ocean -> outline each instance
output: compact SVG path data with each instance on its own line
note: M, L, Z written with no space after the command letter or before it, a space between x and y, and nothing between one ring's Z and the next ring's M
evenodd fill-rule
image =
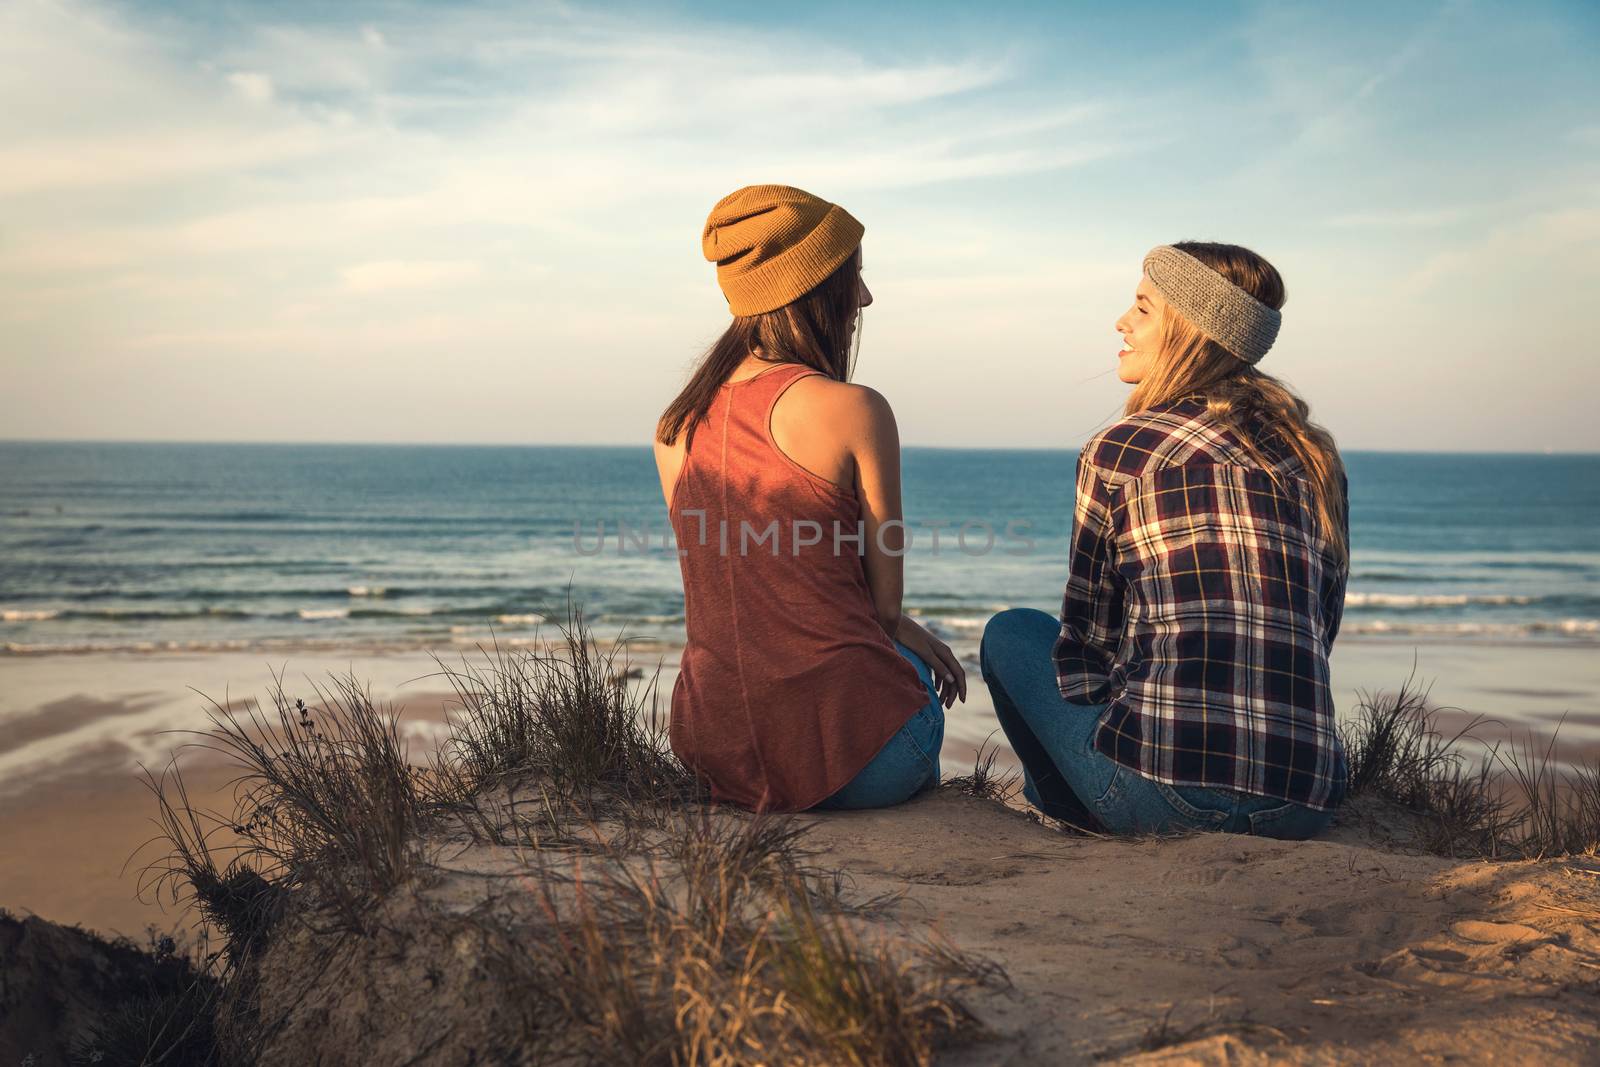
M0 654L300 649L422 649L529 640L548 617L563 615L569 593L598 633L681 642L683 604L676 556L649 448L99 443L0 443ZM1600 645L1600 455L1346 454L1351 489L1352 569L1343 633L1380 641ZM906 605L969 654L988 616L1011 605L1057 611L1065 575L1075 455L1069 451L912 449L904 450L904 505L912 542L906 560Z

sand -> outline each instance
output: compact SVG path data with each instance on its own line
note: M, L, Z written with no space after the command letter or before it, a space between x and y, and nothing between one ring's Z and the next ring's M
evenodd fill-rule
M143 945L148 924L168 933L192 928L169 899L158 900L142 869L165 854L165 845L159 842L139 847L156 833L156 807L151 793L121 767L117 753L109 754L114 762L102 770L51 782L19 798L0 803L0 904L18 916L33 914L55 922L82 925L110 938L122 934ZM186 771L184 778L195 805L227 811L231 792L227 781L238 772L216 766Z
M172 731L208 729L205 698L264 698L274 670L283 671L290 690L308 692L307 680L349 670L370 683L375 697L403 708L401 723L416 763L439 742L445 710L437 663L421 652L339 654L321 651L267 658L249 653L31 656L0 657L0 905L60 922L139 937L148 922L169 929L179 921L171 909L138 899L138 871L156 855L149 847L124 864L154 831L155 806L137 768L140 763L158 773L176 747L197 738ZM1484 731L1491 738L1508 739L1526 725L1549 731L1566 716L1560 735L1568 755L1600 755L1600 658L1590 646L1551 644L1499 650L1461 644L1423 645L1355 639L1340 641L1333 658L1340 708L1353 707L1358 689L1394 689L1416 667L1419 679L1434 678L1434 701L1465 709L1442 714L1445 725L1464 723L1477 714L1497 716L1502 725ZM965 773L978 746L997 732L989 699L973 664L969 665L969 701L950 712L943 761L946 775ZM228 808L227 771L191 747L181 756L191 785L212 806ZM651 648L633 658L650 673L661 660L660 693L671 691L676 651ZM1510 678L1504 663L1519 665Z
M1220 834L1154 839L1096 839L1064 835L1002 804L944 789L894 809L807 817L817 865L848 870L858 900L882 893L904 894L880 922L885 930L935 928L959 948L1001 962L1012 984L967 997L990 1037L944 1051L937 1062L954 1066L1115 1061L1199 1064L1592 1063L1600 1040L1600 861L1464 862L1406 852L1381 843L1389 820L1353 807L1326 839L1298 843ZM465 915L488 900L513 901L531 885L517 851L442 832L432 839L441 876L420 892L430 906L412 915ZM359 968L315 993L337 1020L369 980ZM402 989L430 955L395 951L400 970L384 977Z
M905 892L894 918L912 925L932 923L961 947L1000 960L1015 983L1010 993L981 993L975 1005L995 1039L948 1053L941 1063L1051 1063L1142 1057L1152 1062L1591 1062L1600 1027L1600 861L1495 864L1446 860L1395 849L1357 808L1346 811L1326 840L1292 843L1225 835L1162 840L1096 840L1063 836L1008 809L945 791L895 810L818 817L812 836L824 862L848 871L859 893ZM193 738L163 731L206 729L206 705L188 685L220 698L265 695L269 665L249 656L77 657L0 661L0 906L143 941L145 926L182 930L193 920L154 895L144 867L159 858L154 803L136 764L159 771L168 752ZM1450 646L1431 658L1457 672L1443 693L1468 708L1450 723L1482 710L1516 724L1552 726L1566 716L1563 738L1589 754L1600 731L1592 686L1596 660L1580 649L1539 649L1515 679L1475 652ZM438 742L447 702L426 656L296 659L289 680L350 668L372 681L375 696L404 706L403 728L416 763ZM1341 652L1345 678L1391 690L1430 650L1353 643ZM993 726L983 688L974 676L971 701L952 716L944 755L946 774L962 773ZM182 757L195 802L227 813L237 769L192 747ZM448 863L456 871L504 869L506 857L477 845ZM463 873L459 892L482 894L482 878Z
M1397 849L1372 813L1350 807L1326 839L1292 843L1221 834L1171 839L1107 840L1065 836L1007 807L945 790L892 810L818 816L810 835L820 863L847 870L859 895L903 892L891 918L916 928L931 923L961 948L1001 961L1015 986L1007 992L979 993L973 1003L994 1038L947 1052L940 1062L953 1064L1074 1063L1101 1059L1193 1063L1591 1062L1600 1041L1600 860L1494 863L1453 861ZM137 896L140 868L159 855L155 846L128 858L153 832L153 798L126 764L132 747L92 734L68 760L0 799L0 906L142 939L147 922L169 931L185 925L171 903ZM484 896L486 875L507 872L508 851L479 844L460 851L453 842L437 894L464 907ZM69 699L45 709L71 732L148 715L153 698L147 693L119 706L103 697ZM227 811L234 770L192 749L184 764L194 800ZM443 718L443 695L418 691L408 696L406 718L427 726ZM21 718L33 744L48 732L46 717ZM972 746L957 739L945 755L966 764Z
M1456 862L1382 849L1352 818L1325 840L1286 843L1231 834L1162 840L1089 840L1064 837L991 804L945 793L891 812L830 816L813 831L829 862L845 866L865 894L905 888L904 913L935 924L961 947L1002 960L1015 984L1014 993L983 998L980 1013L999 1038L948 1058L949 1063L1074 1062L1133 1054L1157 1035L1193 1034L1172 1053L1187 1062L1590 1062L1600 1030L1600 866L1591 862L1493 864Z

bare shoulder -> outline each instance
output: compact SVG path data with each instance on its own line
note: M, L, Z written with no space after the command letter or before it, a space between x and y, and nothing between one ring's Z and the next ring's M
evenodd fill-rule
M670 444L664 442L652 436L653 449L658 468L665 470L680 461L685 449L685 435L680 434L677 440Z
M832 427L845 436L878 435L894 427L894 415L888 400L876 390L864 385L838 381L817 373L795 381L788 391L811 418Z

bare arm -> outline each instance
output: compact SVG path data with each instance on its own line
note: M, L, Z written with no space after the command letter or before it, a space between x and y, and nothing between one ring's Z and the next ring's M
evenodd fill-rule
M845 418L846 440L854 462L856 490L863 526L863 565L877 617L885 632L893 639L898 631L902 612L904 539L902 514L899 437L894 415L886 399L868 387L851 388Z
M887 400L871 389L853 389L851 426L855 429L849 436L855 463L856 490L863 522L865 571L879 622L889 637L908 647L928 664L934 675L942 704L947 708L966 695L965 672L950 648L911 618L902 614L904 531L901 497L900 454L897 425Z

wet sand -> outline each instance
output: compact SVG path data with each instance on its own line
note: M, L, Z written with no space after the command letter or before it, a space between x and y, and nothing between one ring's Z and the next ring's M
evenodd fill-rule
M226 816L233 810L233 787L243 768L198 744L211 725L206 699L185 687L190 685L236 710L250 697L265 702L272 671L258 658L233 656L25 657L0 663L0 908L144 941L149 923L167 932L192 926L168 896L158 899L145 868L165 855L166 843L156 840L158 808L144 769L159 779L174 754L193 805ZM446 698L437 679L407 682L438 668L424 657L378 657L358 660L298 659L284 679L286 691L314 698L302 675L325 682L327 672L354 669L358 678L371 679L374 698L401 706L400 724L413 764L423 761L443 731ZM229 838L224 827L215 842Z

